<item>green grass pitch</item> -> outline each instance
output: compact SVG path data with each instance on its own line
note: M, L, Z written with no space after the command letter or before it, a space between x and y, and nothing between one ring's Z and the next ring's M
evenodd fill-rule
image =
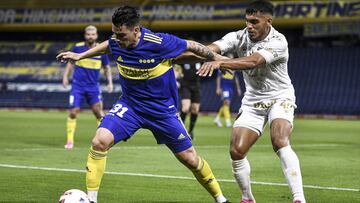
M95 118L89 113L81 113L78 118L75 140L75 150L67 151L62 147L65 143L65 129L66 113L52 112L18 112L0 111L0 202L42 202L46 203L56 202L62 193L66 190L74 188L85 190L85 175L84 171L89 146L96 128ZM99 194L99 203L117 203L128 202L149 203L162 202L195 203L214 202L207 193L195 180L185 179L193 175L177 161L166 147L157 145L152 135L146 130L139 130L132 139L127 142L118 144L108 153L107 172L118 172L114 174L105 174ZM292 137L292 146L300 158L306 197L309 203L332 202L351 203L360 202L360 121L312 120L296 119L294 131ZM233 180L228 149L230 134L231 130L227 128L217 128L212 122L212 117L200 116L195 130L196 136L194 144L199 154L209 162L217 178L222 180L220 184L225 195L231 202L239 202L240 192ZM272 150L268 128L251 151L248 156L252 169L252 181L268 183L268 185L258 184L252 184L253 191L258 203L286 203L291 202L291 195L287 186L280 186L275 183L285 183L278 158ZM20 168L20 166L35 167L40 168ZM69 171L65 169L74 169L82 171ZM322 188L312 188L317 185ZM48 167L52 170L43 170Z

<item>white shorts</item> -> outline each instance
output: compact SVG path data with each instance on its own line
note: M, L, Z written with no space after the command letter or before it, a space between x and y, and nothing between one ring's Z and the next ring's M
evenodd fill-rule
M291 125L293 125L294 113L296 106L292 101L286 100L272 100L265 102L260 102L256 103L251 106L247 105L242 105L239 111L238 116L234 123L233 127L244 127L252 130L256 132L259 136L262 134L267 122L270 125L274 119L280 118L288 120Z

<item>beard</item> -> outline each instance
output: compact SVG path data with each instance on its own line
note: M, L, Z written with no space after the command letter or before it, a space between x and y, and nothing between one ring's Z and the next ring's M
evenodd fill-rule
M88 39L86 40L87 44L89 44L91 46L95 44L96 42L96 40L94 39Z

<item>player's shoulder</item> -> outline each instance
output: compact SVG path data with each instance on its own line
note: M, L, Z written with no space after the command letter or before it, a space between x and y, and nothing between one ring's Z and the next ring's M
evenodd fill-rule
M243 29L227 33L223 38L225 40L229 40L233 41L237 40L235 41L240 41L246 37L246 29L247 28Z
M287 46L288 44L286 37L281 33L274 28L272 26L271 35L269 37L269 41L280 45Z
M75 43L74 47L80 47L85 46L85 42L83 41L81 42L79 42Z
M145 42L155 44L160 44L158 45L162 44L164 36L165 33L156 33L151 31L151 30L144 28L142 28L142 37Z

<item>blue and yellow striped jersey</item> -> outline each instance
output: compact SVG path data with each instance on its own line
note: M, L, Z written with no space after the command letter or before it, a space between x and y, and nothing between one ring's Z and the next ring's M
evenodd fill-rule
M103 55L101 56L97 56L90 58L80 60L75 62L75 66L73 76L72 83L73 85L84 86L98 86L98 84L100 76L100 71L101 67L109 64L109 59L107 55ZM73 52L77 53L81 53L86 51L90 48L84 43L86 42L80 42L75 45L72 49Z
M218 73L221 77L221 88L224 89L229 89L233 88L235 77L237 77L238 72L233 72L235 73L231 74L227 72L226 71L224 75L219 69Z
M172 116L177 112L178 102L178 92L174 72L172 69L172 60L181 54L186 50L187 45L186 41L170 34L159 33L155 33L145 28L141 28L141 36L137 45L135 48L121 48L116 41L111 38L109 40L109 47L111 52L115 59L120 75L120 81L123 92L122 99L132 106L134 110L141 114L153 117L160 118Z

